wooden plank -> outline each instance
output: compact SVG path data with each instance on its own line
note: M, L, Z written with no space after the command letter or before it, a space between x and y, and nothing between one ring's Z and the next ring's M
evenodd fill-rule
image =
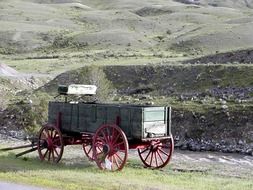
M131 105L105 104L88 104L84 103L74 104L62 102L50 102L49 104L48 119L50 123L56 123L56 120L58 112L62 112L62 129L64 130L76 132L90 132L94 133L102 124L115 124L117 116L120 116L121 120L119 127L123 130L129 139L135 138L138 139L143 139L148 137L148 133L160 134L164 133L163 125L166 127L165 131L170 133L170 123L167 123L167 120L170 121L170 115L167 111L166 107L141 106ZM146 123L148 122L153 122L153 125ZM158 123L156 127L156 122Z

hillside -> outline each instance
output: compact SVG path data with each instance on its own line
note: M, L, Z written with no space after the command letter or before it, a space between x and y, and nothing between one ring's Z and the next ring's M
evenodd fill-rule
M183 130L174 132L179 140L186 137L187 142L195 141L200 142L208 132L207 128L197 136L192 136L191 129L182 126L192 126L192 130L199 129L202 124L201 116L213 118L216 113L221 120L212 123L208 118L204 120L204 128L211 123L214 130L217 125L229 124L222 114L231 115L231 120L239 126L246 125L248 134L252 133L252 123L251 118L253 90L253 78L252 54L253 42L252 34L253 28L253 0L228 0L224 1L206 0L167 0L151 1L115 0L109 1L95 0L11 0L9 1L0 1L0 59L1 63L0 72L0 94L1 126L15 126L18 122L12 117L21 112L12 113L16 103L38 101L44 92L54 97L58 84L83 83L99 82L101 95L104 101L110 101L127 103L172 105L175 110L175 126ZM249 138L240 152L245 152L252 140L247 135L237 136L230 131L228 133L235 139L232 144L236 144L244 138ZM238 112L243 112L245 120L235 117ZM220 135L217 141L221 140L224 135ZM181 123L180 114L184 115ZM189 120L193 116L197 120ZM212 134L208 138L216 136ZM252 150L246 153L251 154Z
M98 86L97 95L90 97L69 96L67 100L82 101L101 102L105 103L172 106L172 132L175 144L175 153L169 166L160 170L144 169L135 152L130 150L126 166L122 172L109 172L101 171L83 155L82 147L72 146L66 147L62 161L57 165L38 161L38 152L14 159L16 150L9 153L0 151L0 180L43 186L52 189L147 189L152 190L175 189L252 189L253 139L253 0L113 0L0 0L0 148L16 145L23 145L25 139L36 136L41 127L48 119L48 101L57 100L64 101L64 96L56 97L58 85L81 84L94 84Z
M2 54L22 53L26 52L47 50L53 51L64 48L76 48L86 50L99 50L103 49L118 50L147 50L153 52L163 51L191 55L203 55L248 48L252 47L253 41L251 37L252 25L252 1L236 1L232 0L222 1L197 1L198 3L189 4L180 2L197 2L195 1L167 1L163 0L155 2L148 0L135 2L131 0L125 1L103 1L75 0L64 1L50 0L13 0L9 1L1 1L0 6L0 22L1 26L0 33L1 39L0 46Z

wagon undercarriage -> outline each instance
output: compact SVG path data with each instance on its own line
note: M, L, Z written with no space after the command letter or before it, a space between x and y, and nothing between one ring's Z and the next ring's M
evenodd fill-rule
M47 124L40 130L39 137L38 146L39 158L43 161L47 161L55 163L59 162L63 154L64 147L68 145L83 145L83 151L90 161L95 161L100 169L109 170L113 171L120 170L125 166L127 160L128 154L128 149L137 149L139 156L145 167L156 168L161 168L167 165L171 158L173 152L174 146L173 137L156 138L140 141L136 140L132 140L128 141L126 136L122 130L115 124L106 124L99 127L95 134L91 133L82 133L78 135L73 136L69 136L61 132L56 125Z

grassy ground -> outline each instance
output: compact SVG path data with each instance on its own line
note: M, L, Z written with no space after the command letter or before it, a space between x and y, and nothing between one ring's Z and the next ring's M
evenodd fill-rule
M230 190L241 189L252 189L253 183L249 176L233 177L226 175L217 175L211 171L191 170L179 171L174 168L179 166L174 162L169 166L162 170L152 170L143 168L140 161L133 157L130 158L125 168L120 172L116 172L112 173L99 170L94 164L90 162L81 154L81 149L79 155L72 156L72 152L71 149L67 149L61 163L54 165L40 162L35 155L24 158L15 159L13 153L0 153L0 179L6 181L28 184L56 189L72 190L77 189L136 189L146 189L150 190L169 189L174 190L189 189L208 189L212 190L219 189L226 189Z
M252 9L248 9L243 3L234 4L234 0L230 0L208 7L209 0L202 1L203 6L188 5L169 0L150 1L152 0L140 1L131 0L125 1L106 1L82 0L77 3L63 3L49 4L56 1L43 1L46 4L36 3L41 1L29 0L12 0L0 2L0 60L20 72L32 74L37 78L41 74L55 76L63 72L79 68L88 65L114 65L179 64L178 61L210 54L234 50L251 48L253 44L252 35ZM247 177L237 178L210 172L178 172L173 169L173 165L161 171L145 170L136 159L131 158L123 172L110 173L101 171L81 156L72 163L72 158L67 157L57 166L39 162L33 154L27 161L20 159L14 159L14 154L0 153L0 179L5 180L42 186L59 189L176 189L253 189L253 182ZM200 111L207 110L213 106L213 102L202 103L187 101L180 103L172 97L154 101L158 104L169 104L191 110L195 109ZM15 95L17 91L26 89L17 83L1 78L0 91L4 98L0 98L0 109L8 103L8 99ZM245 83L245 80L237 80L248 73L242 73L233 77L236 81L231 83L240 86ZM224 76L221 71L222 85L228 85L229 71ZM208 86L209 81L203 80L200 74L201 88ZM250 73L246 85L252 85ZM236 104L230 103L229 108L238 108ZM245 108L243 103L239 108ZM185 78L186 74L180 78Z

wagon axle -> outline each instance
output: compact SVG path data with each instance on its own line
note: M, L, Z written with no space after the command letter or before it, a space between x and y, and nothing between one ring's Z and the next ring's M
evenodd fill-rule
M105 145L104 144L102 149L103 151L102 150L103 154L107 155L110 151L110 146L106 144Z

